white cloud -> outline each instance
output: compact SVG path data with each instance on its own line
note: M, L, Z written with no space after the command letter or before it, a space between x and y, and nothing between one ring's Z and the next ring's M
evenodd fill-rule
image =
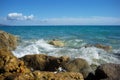
M21 13L9 13L7 16L7 20L32 20L34 17L34 15L32 15L26 16Z
M0 20L1 23L5 23L15 25L120 25L120 17L108 17L98 16L82 17L66 17L50 18L46 18L38 19L40 18L33 19L34 17L34 15L26 15L28 16L21 14L23 13L9 13L7 17L7 21L6 19L4 20ZM15 21L10 21L13 20Z

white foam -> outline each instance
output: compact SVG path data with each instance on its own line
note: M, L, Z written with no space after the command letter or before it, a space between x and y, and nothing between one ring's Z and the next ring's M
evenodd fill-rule
M80 55L75 58L82 58L86 59L89 63L90 64L96 64L97 65L105 63L120 63L120 60L116 59L118 58L115 58L113 54L108 53L105 51L101 49L94 47L87 47L89 48L81 47L83 48L79 49Z
M118 49L113 49L113 53L120 53L120 48Z
M20 47L19 45L15 51L13 51L13 54L18 57L21 57L28 54L37 54L41 53L45 51L51 51L55 50L54 46L48 44L47 41L46 41L42 39L38 40L32 41L24 41L21 45L20 43Z
M94 64L98 65L104 63L120 63L120 60L115 57L114 55L107 52L102 49L101 49L94 47L89 47L85 48L80 45L85 43L81 40L76 40L72 41L72 43L71 42L71 41L68 43L75 44L75 45L72 45L73 47L66 46L61 48L59 47L55 47L47 43L49 42L44 40L45 39L41 39L39 40L30 40L22 41L20 45L19 45L15 51L13 51L14 55L18 57L21 57L25 55L32 54L43 54L41 53L53 56L68 56L72 58L82 58L87 60L89 64ZM76 48L73 46L78 46L77 45L82 47L78 47ZM76 44L76 43L80 42L80 44ZM119 51L120 50L116 51L119 52Z
M83 47L79 49L79 55L75 58L82 58L86 59L89 63L90 64L94 63L93 62L93 60L97 59L101 59L100 58L99 54L101 50L102 53L103 50L93 47L89 47L87 48Z

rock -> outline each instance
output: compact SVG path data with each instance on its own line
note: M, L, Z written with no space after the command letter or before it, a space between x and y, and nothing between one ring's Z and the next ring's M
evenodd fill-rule
M24 74L20 74L20 75L15 77L14 80L84 80L82 74L79 73L67 72L56 73L52 72L45 72L35 71L33 72Z
M15 80L15 77L19 75L19 73L11 73L7 72L3 74L0 74L0 80Z
M9 72L12 73L18 72L19 73L29 72L30 70L25 67L27 66L24 66L24 62L18 59L7 49L0 49L0 74L3 73Z
M14 80L42 80L40 79L35 78L35 75L31 72L29 73L18 74L17 76L14 76Z
M9 50L14 50L16 48L17 44L17 42L18 38L13 35L6 32L0 30L0 49L3 48L7 48Z
M84 78L88 78L86 77L90 74L89 73L93 72L92 71L86 60L80 58L76 58L78 59L75 59L63 65L63 67L66 71L73 72L79 72L83 74Z
M106 51L110 52L112 50L112 46L108 46L100 44L93 45L95 46L95 47L103 49Z
M105 79L106 80L120 80L120 64L106 63L108 64L103 64L98 67L95 72L95 77L96 75L97 80Z
M20 59L24 61L26 65L29 69L38 70L42 70L40 71L44 70L47 62L47 56L43 54L44 55L35 54L37 55L25 55L24 57L20 58Z
M59 47L63 47L65 44L61 41L57 40L53 40L49 42L49 44Z
M69 59L69 57L60 57L56 58L58 57L49 56L42 54L35 54L33 55L27 55L21 58L20 59L24 61L26 65L26 67L27 65L29 69L33 69L33 72L35 70L48 71L56 71L62 63L68 61Z
M83 77L84 76L80 73L74 72L63 72L57 73L51 72L47 72L33 71L35 72L25 73L7 73L0 75L0 80L84 80Z
M85 44L85 48L90 47L94 47L102 49L108 52L111 52L112 50L112 46L108 46L101 44L94 44L96 45L91 44L87 44L86 46Z

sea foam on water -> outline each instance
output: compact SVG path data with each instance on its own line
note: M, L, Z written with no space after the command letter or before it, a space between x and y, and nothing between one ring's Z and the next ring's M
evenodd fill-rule
M28 40L22 41L15 51L13 51L14 55L18 57L21 57L25 55L32 54L46 54L52 56L68 56L72 58L81 58L86 59L89 63L90 64L94 64L98 65L104 63L120 63L120 60L117 58L112 54L107 52L102 49L101 49L94 47L87 47L87 48L82 45L86 44L83 42L85 41L79 40L74 39L76 40L71 41L73 40L64 41L66 42L66 45L63 47L56 47L52 45L48 44L48 40L40 39L38 40ZM70 42L72 41L72 46L71 44L70 46L71 43ZM76 45L78 47L73 47ZM69 45L68 42L69 43L70 43Z

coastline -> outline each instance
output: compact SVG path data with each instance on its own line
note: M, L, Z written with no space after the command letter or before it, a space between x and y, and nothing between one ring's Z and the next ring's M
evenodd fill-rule
M0 39L3 41L6 40L4 44L4 42L0 43L4 45L3 48L1 45L0 53L0 57L1 57L0 61L1 63L0 70L0 75L1 79L21 79L37 79L41 80L42 79L46 80L50 79L61 80L66 80L70 79L77 80L95 80L95 79L99 80L104 78L113 79L119 79L119 76L120 64L111 63L101 64L100 66L94 65L90 66L88 62L85 59L79 58L72 59L68 56L69 57L65 56L57 57L45 55L46 54L40 54L26 55L20 58L15 57L11 51L12 50L15 48L7 48L8 46L10 47L14 47L14 45L11 46L11 44L16 44L17 39L16 39L14 35L7 33L6 35L6 32L2 31L0 34L1 35ZM53 46L61 47L63 46L63 43L60 41L52 40L56 42L52 43ZM109 47L102 45L97 45L96 47L102 48L105 49L109 49ZM87 45L86 48L90 46L92 45ZM112 71L108 71L110 68L111 70ZM101 71L105 73L104 74L102 73L101 72ZM106 66L107 68L108 70L106 70ZM110 74L108 73L112 73L112 75ZM27 75L26 77L23 75ZM112 69L115 69L115 71L113 70ZM16 45L15 45L16 47L18 46ZM5 43L7 42L8 44ZM99 76L102 75L104 76ZM11 37L12 35L12 39ZM61 45L62 43L62 46ZM58 46L59 45L61 46ZM51 76L48 76L49 75ZM61 76L63 77L60 77Z

